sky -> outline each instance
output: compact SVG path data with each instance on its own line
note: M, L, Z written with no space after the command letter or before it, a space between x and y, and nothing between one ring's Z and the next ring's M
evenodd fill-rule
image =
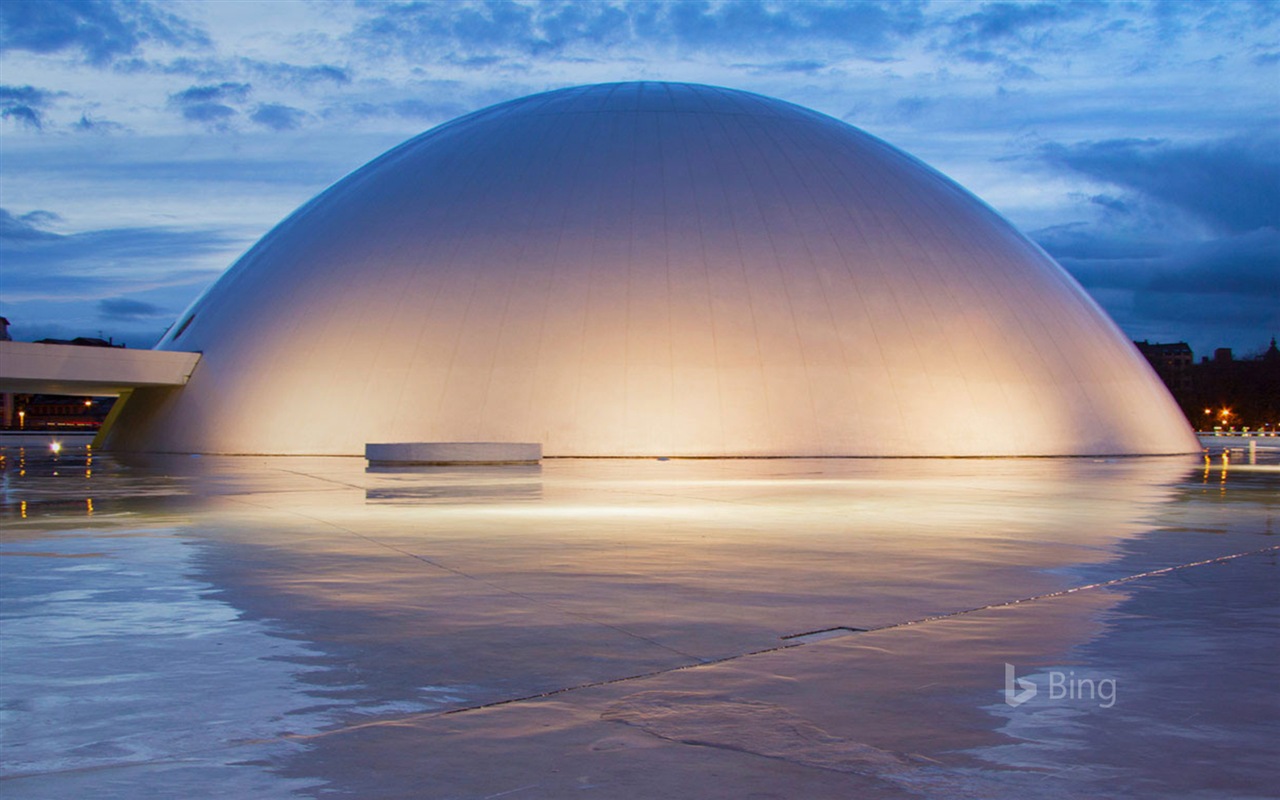
M262 235L305 201L391 146L463 113L528 94L573 85L624 80L680 80L749 90L816 109L876 135L952 177L1012 221L1072 273L1132 339L1189 342L1198 357L1226 346L1247 357L1280 333L1280 2L806 2L518 2L226 1L6 0L0 4L0 309L15 340L98 335L147 348L197 295Z

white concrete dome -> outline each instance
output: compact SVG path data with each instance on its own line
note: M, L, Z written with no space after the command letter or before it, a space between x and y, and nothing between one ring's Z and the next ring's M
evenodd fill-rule
M625 83L558 90L497 105L437 127L377 158L310 201L264 237L182 315L157 347L205 353L188 386L177 392L139 391L126 405L108 440L117 449L203 453L360 454L368 441L539 441L548 456L917 456L1156 454L1197 451L1197 442L1169 395L1129 341L1056 263L987 206L929 167L843 122L784 102L734 90L686 84Z

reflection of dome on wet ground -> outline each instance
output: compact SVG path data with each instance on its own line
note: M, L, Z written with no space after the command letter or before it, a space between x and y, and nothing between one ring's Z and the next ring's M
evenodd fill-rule
M317 197L267 235L179 319L159 347L205 353L189 384L179 392L138 392L125 408L110 443L117 448L184 452L357 454L370 441L518 441L542 443L545 455L1000 455L1188 452L1198 448L1176 407L1133 347L1061 268L990 209L929 168L844 123L780 101L706 86L647 83L570 88L505 103L440 126L377 159Z

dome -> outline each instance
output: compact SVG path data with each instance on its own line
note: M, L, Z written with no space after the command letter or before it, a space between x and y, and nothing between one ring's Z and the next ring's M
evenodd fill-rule
M730 89L671 83L620 83L558 90L499 104L434 128L368 163L300 208L250 249L178 319L157 348L202 351L203 358L183 390L136 390L106 439L120 450L253 454L360 454L368 441L539 442L547 456L931 456L1153 454L1197 451L1198 445L1171 397L1130 342L1055 262L986 205L926 165L846 123L785 102Z

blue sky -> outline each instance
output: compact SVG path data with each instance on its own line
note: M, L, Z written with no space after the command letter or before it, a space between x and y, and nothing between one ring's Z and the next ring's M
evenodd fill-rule
M148 347L180 311L248 246L302 202L396 143L464 112L535 92L576 84L636 79L702 82L750 90L809 106L878 135L950 175L1009 218L1061 261L1134 339L1188 340L1199 355L1223 345L1248 355L1280 332L1280 3L1274 2L413 2L194 2L5 0L0 8L0 307L16 339L102 334Z

